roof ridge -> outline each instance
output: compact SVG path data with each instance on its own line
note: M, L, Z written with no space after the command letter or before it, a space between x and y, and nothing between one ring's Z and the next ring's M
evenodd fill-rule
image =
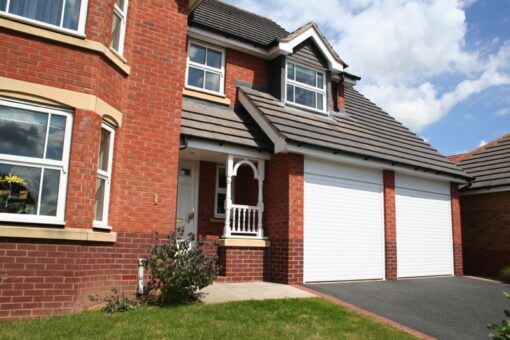
M448 156L448 158L452 157L455 159L456 155L457 157L455 163L459 163L475 155L480 153L502 141L508 138L510 138L510 133L508 133L477 148L469 152L461 154L459 154Z

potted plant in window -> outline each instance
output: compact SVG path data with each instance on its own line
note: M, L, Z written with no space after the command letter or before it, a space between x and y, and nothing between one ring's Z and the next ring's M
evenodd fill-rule
M0 212L15 213L23 213L24 207L24 203L27 199L28 193L26 189L28 184L25 180L17 176L13 176L5 175L4 177L0 176Z

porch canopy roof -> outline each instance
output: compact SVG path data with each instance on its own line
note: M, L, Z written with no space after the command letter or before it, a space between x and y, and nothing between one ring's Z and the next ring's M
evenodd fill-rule
M251 117L242 107L234 108L190 98L184 97L182 108L181 135L201 139L257 149L261 151L273 152L273 144Z

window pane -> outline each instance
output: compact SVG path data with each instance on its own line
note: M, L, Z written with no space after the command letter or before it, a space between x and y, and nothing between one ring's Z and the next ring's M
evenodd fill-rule
M316 87L316 72L307 68L302 67L298 65L296 65L296 81Z
M101 129L100 145L99 152L98 169L105 171L108 171L108 164L110 148L111 132L105 129Z
M0 106L0 153L22 156L43 158L44 154L44 148L48 114L3 106Z
M214 73L206 72L206 76L205 89L217 92L221 91L220 90L220 75Z
M217 194L217 202L216 213L221 215L225 214L225 209L224 207L226 196L227 195L219 193L221 194Z
M80 14L81 0L66 0L66 3L64 11L64 16L63 27L74 30L77 30L79 21Z
M121 9L122 9L123 11L124 7L125 0L115 0L115 4Z
M42 1L32 0L11 0L10 5L9 12L14 14L39 21L58 26L60 26L60 22L62 10L62 0L46 0Z
M294 100L294 86L290 85L287 85L287 101L293 102Z
M48 138L48 142L46 154L46 158L56 160L62 160L64 139L65 135L66 117L57 115L52 115L50 121L50 125Z
M106 183L105 179L97 178L96 186L95 201L95 207L94 205L95 213L95 218L93 218L97 221L103 221L103 210L104 206L105 190Z
M121 25L122 21L120 17L116 14L114 14L113 19L112 30L111 43L111 47L117 51L119 50L120 43L120 39Z
M225 168L218 168L218 187L221 188L226 188L226 177Z
M316 107L315 102L315 92L300 88L301 87L295 87L295 103L296 103L310 107L314 108Z
M41 196L40 215L51 216L56 216L57 214L58 195L59 191L60 171L56 170L48 169L44 169L43 182Z
M197 87L202 88L204 87L204 71L191 67L189 67L188 76L188 85Z
M39 168L11 165L0 163L0 213L25 214L37 214L37 205L39 194L39 188L41 173L41 169Z
M317 88L323 89L324 87L324 81L323 74L321 73L317 73Z
M288 63L287 66L287 79L295 80L294 79L294 64L290 63Z
M208 49L207 52L207 65L216 68L221 69L222 58L222 54L219 52L212 50Z
M0 0L0 11L4 11L6 10L6 6L7 0Z
M189 53L189 57L191 61L202 64L205 64L205 61L206 49L202 47L192 44L190 46Z
M319 93L317 93L317 109L321 110L325 109L323 107L323 95Z

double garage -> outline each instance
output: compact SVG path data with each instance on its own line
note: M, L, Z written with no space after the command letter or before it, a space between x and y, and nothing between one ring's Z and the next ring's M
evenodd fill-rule
M304 175L304 282L385 279L385 252L383 174L381 170L344 165L307 158L305 162ZM397 274L398 278L453 274L453 246L450 189L450 183L395 173L395 202L397 258Z

